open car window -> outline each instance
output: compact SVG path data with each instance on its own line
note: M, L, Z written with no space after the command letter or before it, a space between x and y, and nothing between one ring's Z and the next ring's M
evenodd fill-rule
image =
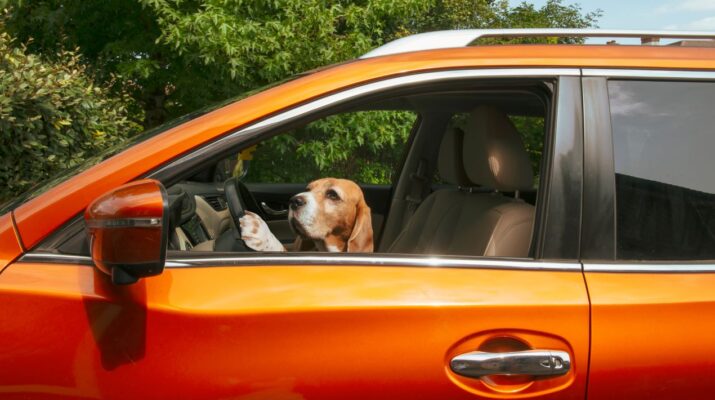
M534 256L542 192L547 138L552 134L549 119L553 86L538 79L528 81L448 83L430 88L420 87L395 94L389 93L298 116L256 131L248 126L252 140L230 142L231 146L216 147L187 162L175 162L159 171L170 197L171 206L169 258L234 254L257 255L276 252L339 251L417 255L475 256L529 258ZM290 219L292 198L313 190L307 184L328 177L354 182L369 211L372 247L347 249L358 213L348 212L343 226L332 226L328 231L342 234L342 240L331 244L305 237L306 232ZM274 247L254 249L248 246L239 229L241 219L233 217L225 184L232 179L246 210L260 217L262 230L269 233ZM46 240L42 248L69 254L88 254L88 248L78 220ZM315 193L322 200L336 196L345 201L345 189L331 187ZM332 219L320 216L313 219L325 222ZM230 137L246 137L242 130Z
M237 148L235 153L215 164L213 173L198 173L191 179L200 181L213 195L195 193L197 216L174 225L173 250L209 252L346 251L359 220L359 212L349 211L346 216L324 213L342 207L355 186L369 209L372 245L368 252L411 254L530 257L543 156L548 99L528 90L506 88L499 90L480 91L456 90L394 97L373 102L273 131L249 147ZM246 222L241 235L238 220L232 215L223 182L216 178L218 169L237 178L242 206L259 219ZM333 223L339 217L345 221L318 230L302 225ZM311 216L300 219L301 207L313 210ZM253 230L260 230L260 240L247 241ZM339 240L315 240L319 235L340 236ZM187 187L197 183L189 179L174 186ZM458 131L456 142L445 144ZM263 246L253 250L250 244L258 242ZM343 186L342 180L351 181L354 186ZM322 182L327 178L335 178L340 181ZM502 212L505 218L492 218ZM349 206L356 210L358 202Z

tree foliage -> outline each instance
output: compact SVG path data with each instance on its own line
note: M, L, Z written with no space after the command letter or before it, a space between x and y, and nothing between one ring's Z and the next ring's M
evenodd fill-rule
M200 0L110 0L96 1L74 0L0 0L12 6L7 28L22 42L32 39L29 50L52 55L57 48L80 49L83 58L103 81L117 75L122 77L123 85L142 106L145 112L145 126L150 127L198 108L321 66L352 59L387 41L413 33L441 29L472 28L566 27L579 28L594 26L601 11L584 13L578 5L563 5L561 0L550 0L540 9L526 2L511 8L506 0L344 0L326 2L322 0Z
M74 52L60 51L50 61L28 53L24 46L15 46L8 33L0 31L0 188L0 200L23 191L33 183L44 180L61 170L75 166L98 151L121 141L137 132L141 127L130 119L128 107L133 101L127 96L108 95L109 87L95 84L88 76L79 56Z
M417 30L424 31L451 29L484 29L507 28L585 28L594 27L601 14L600 9L584 13L578 4L564 5L562 0L548 0L544 7L538 8L526 1L510 8L508 0L440 0L433 3L427 15L415 23ZM521 39L516 41L525 41Z
M334 115L314 122L306 126L270 139L261 144L256 152L247 177L249 181L269 183L289 182L294 183L307 182L320 176L333 176L351 179L359 183L388 184L392 182L393 175L417 115L407 111L362 111Z
M116 99L128 93L133 99L113 108L141 119L146 129L204 106L321 66L352 59L390 40L413 33L441 29L472 28L566 27L579 28L594 26L601 11L585 12L577 5L564 5L562 0L550 0L541 8L525 2L513 7L505 0L265 0L252 1L242 0L0 0L0 6L11 7L6 29L22 43L27 43L27 51L53 59L59 49L70 50L77 48L83 63L101 88L113 87ZM309 165L322 173L329 173L327 165L342 165L345 171L356 168L345 155L361 149L353 141L365 136L353 133L377 128L387 139L379 138L382 151L393 152L402 147L404 133L410 129L408 119L395 120L391 132L379 130L382 117L374 113L326 120L300 132L302 139L295 138L293 150L302 155L321 147ZM387 164L366 165L354 173L380 183L388 179ZM280 154L281 148L266 144L263 151ZM354 124L344 129L342 122ZM120 135L106 140L122 140ZM287 164L286 169L296 171Z

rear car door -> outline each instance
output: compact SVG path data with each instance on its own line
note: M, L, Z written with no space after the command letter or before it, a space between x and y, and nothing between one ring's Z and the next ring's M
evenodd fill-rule
M715 75L711 72L586 70L584 80L585 141L586 178L584 185L584 225L582 250L586 280L592 305L591 359L588 396L592 399L619 397L633 399L712 398L715 387L712 377L715 370L715 344L712 339L715 326L715 231L715 162L711 152L715 147L715 116L711 110L715 99Z
M172 256L164 273L129 286L115 286L83 256L32 251L4 270L0 280L0 337L5 346L0 354L0 393L6 398L225 398L419 398L430 399L513 398L584 399L589 355L589 302L578 257L582 159L581 88L577 70L477 70L473 75L483 78L537 76L552 79L555 91L549 119L548 164L543 195L538 204L533 258L517 259L379 254L348 255L317 253L279 255L258 253ZM500 373L454 372L477 364ZM466 353L474 359L453 361ZM413 75L412 82L425 83Z

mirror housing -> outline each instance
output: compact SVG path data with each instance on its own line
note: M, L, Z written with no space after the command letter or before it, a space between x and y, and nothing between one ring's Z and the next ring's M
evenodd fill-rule
M126 184L103 195L92 202L87 208L84 216L92 259L97 269L111 276L113 284L129 284L137 282L140 278L162 274L166 258L169 226L168 195L161 182L151 179L144 179Z

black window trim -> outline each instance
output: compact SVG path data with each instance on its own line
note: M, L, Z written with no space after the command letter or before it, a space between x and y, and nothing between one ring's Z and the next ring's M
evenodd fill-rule
M535 257L545 259L580 259L580 243L582 196L583 134L581 92L580 76L559 76L551 109L551 113L544 150L544 159L542 163L542 174L547 176L546 185L539 188L539 199L536 204L542 203L541 211L538 206L534 227L541 230L536 238L537 247Z

